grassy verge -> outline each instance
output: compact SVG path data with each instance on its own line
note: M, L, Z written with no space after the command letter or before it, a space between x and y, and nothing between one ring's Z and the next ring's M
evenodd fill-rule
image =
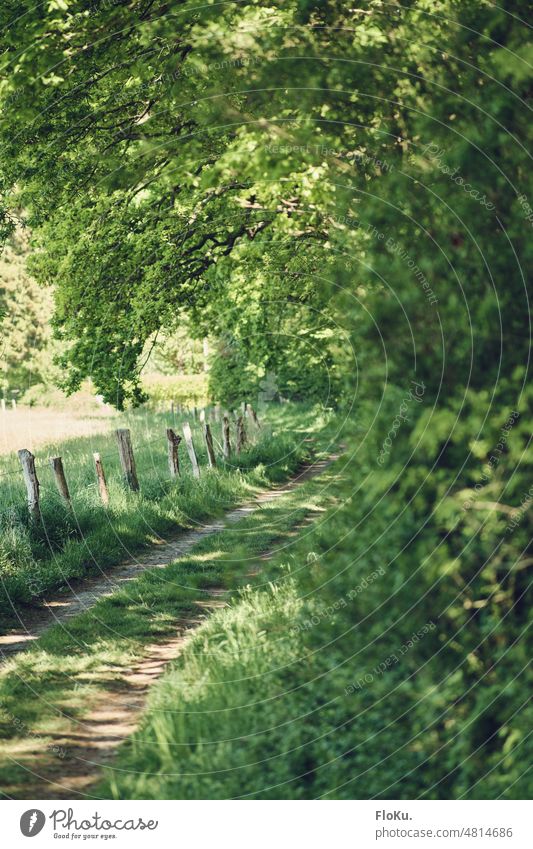
M527 642L527 562L519 553L528 536L505 535L506 514L464 508L464 488L481 473L474 461L453 492L445 461L427 475L440 449L439 426L450 418L448 410L433 412L432 429L424 429L424 415L412 429L399 431L386 463L376 462L402 397L399 392L386 401L371 433L363 421L346 423L343 437L354 449L354 459L344 458L329 473L329 490L337 505L267 565L258 585L209 619L193 638L184 654L154 686L142 726L123 749L102 790L104 796L145 799L248 798L527 798L531 795L532 721ZM525 421L508 437L509 467L528 441ZM495 500L506 474L503 458L483 497ZM446 445L455 469L454 450L461 450L470 425L464 424ZM501 423L495 422L486 444L496 444ZM515 482L510 497L517 501L524 480ZM320 491L324 481L314 481L308 491Z
M46 785L36 789L34 776L52 771L60 776L65 757L75 757L77 723L104 694L111 701L118 677L143 653L145 645L175 635L177 623L199 615L197 604L211 588L225 587L242 593L243 599L248 597L249 571L258 552L266 550L275 542L289 546L296 524L320 508L321 503L329 497L327 492L317 490L308 482L255 512L229 529L206 538L187 555L164 569L146 570L125 589L99 601L91 610L74 618L64 625L51 628L26 652L11 659L0 669L0 701L2 705L0 724L0 769L4 794L33 798L36 792L46 799Z
M131 415L123 423L131 428L141 488L140 494L130 493L123 485L114 434L72 440L60 446L51 446L49 453L59 452L63 457L72 497L72 511L66 507L57 495L45 451L38 453L38 473L42 487L42 523L33 527L28 518L20 470L10 457L1 469L7 473L0 494L0 612L6 625L13 606L29 602L73 579L116 563L154 541L158 536L218 514L250 495L253 490L284 479L309 455L309 443L304 441L310 432L318 432L325 421L313 410L302 406L271 410L265 427L254 444L229 463L221 462L217 471L208 471L205 448L199 425L194 434L202 474L199 482L192 478L189 460L185 450L181 450L182 478L170 481L167 465L165 427L171 424L178 430L181 424L164 415L146 411ZM91 452L96 449L100 451L104 460L110 493L110 506L106 510L99 500Z

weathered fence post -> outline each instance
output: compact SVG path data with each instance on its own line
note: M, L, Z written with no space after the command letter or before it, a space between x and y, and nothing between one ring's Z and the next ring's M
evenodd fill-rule
M17 406L16 404L16 400L14 399L11 400L11 405L13 410L16 411Z
M261 428L261 425L259 421L256 413L254 409L251 404L248 404L248 409L251 415L252 420L255 426L259 429Z
M199 478L200 476L200 471L192 438L192 434L190 426L188 422L185 422L183 426L183 431L188 453L191 463L194 477Z
M228 416L224 414L223 421L222 433L223 441L223 455L225 460L229 460L231 456L230 428L230 424Z
M116 433L117 437L118 446L121 465L124 475L129 486L134 491L138 491L139 487L134 456L131 441L130 429L117 429Z
M1 408L2 412L5 412L6 410L6 403L4 398L3 397L0 401Z
M247 439L243 416L239 416L237 420L237 430L236 449L237 453L240 453L247 442Z
M27 449L18 450L18 455L22 466L25 484L26 484L28 506L31 518L35 521L39 521L40 517L39 498L39 482L36 474L35 465L35 456Z
M71 502L70 494L61 457L50 458L50 462L54 475L56 486L60 495L65 502L70 506Z
M200 410L199 419L202 424L204 424L206 421L206 412L205 408L203 408Z
M99 452L92 453L95 464L99 492L103 505L108 507L109 501L109 496L105 474L101 458Z
M217 403L214 408L214 419L216 423L220 423L221 419L221 411L220 404Z
M213 445L213 441L210 427L207 421L204 426L204 433L207 450L209 464L210 468L216 468L216 459L214 450Z
M166 432L168 443L168 460L171 477L176 477L180 475L178 448L181 441L181 437L175 433L173 429L167 428Z

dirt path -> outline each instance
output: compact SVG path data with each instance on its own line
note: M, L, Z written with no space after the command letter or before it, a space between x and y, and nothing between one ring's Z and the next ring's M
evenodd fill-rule
M64 757L51 757L33 771L34 781L26 782L21 793L13 792L8 798L27 799L98 799L91 791L101 779L101 769L110 763L117 748L137 727L150 687L163 673L167 664L178 657L194 631L213 610L225 605L227 592L213 589L206 598L205 590L197 601L197 617L176 623L176 633L171 639L148 645L142 658L130 669L123 672L106 690L83 718L77 721L72 731L53 740L53 745L58 747ZM285 485L260 494L255 500L226 514L225 521L212 522L197 530L181 534L175 541L165 543L141 557L114 570L104 579L95 580L91 587L60 601L49 600L40 620L26 623L27 631L22 639L16 634L11 635L12 642L2 645L9 652L20 651L54 622L63 621L92 606L100 596L110 594L147 568L163 567L189 550L201 539L247 516L262 505L287 494L305 481L322 473L336 457L331 457L305 467ZM257 555L259 560L267 560L274 552L270 550ZM309 519L292 529L295 534Z
M337 457L333 456L327 460L321 460L305 466L292 478L282 486L259 493L254 500L228 512L224 516L189 531L182 531L172 539L157 544L138 557L106 570L106 574L69 582L70 592L54 595L43 601L41 607L16 612L21 626L9 630L6 634L0 636L0 659L6 658L22 650L39 637L48 627L65 621L93 606L100 597L112 594L147 568L162 568L186 553L203 538L217 532L247 516L259 507L276 499L291 491L306 480L321 473Z

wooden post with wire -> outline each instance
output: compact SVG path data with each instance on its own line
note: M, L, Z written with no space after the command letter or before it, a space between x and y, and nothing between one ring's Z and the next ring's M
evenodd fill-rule
M168 460L170 473L171 477L176 477L180 476L178 449L179 445L182 440L181 436L177 435L172 428L167 428L166 432L168 444Z
M29 450L25 449L18 450L18 456L22 466L27 493L28 510L33 521L40 521L39 493L39 483L35 468L35 457Z
M229 460L231 456L230 428L230 423L228 415L224 415L223 418L222 436L223 438L223 455L225 460Z
M214 450L213 445L213 441L211 432L210 425L206 422L204 426L204 434L206 445L208 457L209 464L210 468L216 468L216 459Z
M120 461L123 472L128 485L132 491L139 491L139 484L137 476L136 467L131 440L130 429L117 429L116 431Z
M183 426L183 431L187 449L191 464L194 477L199 478L200 476L200 471L192 438L192 434L190 426L188 422L185 422Z
M261 425L259 421L255 410L250 403L249 405L248 403L248 409L252 420L256 428L259 429L261 428Z
M237 429L236 450L239 454L243 449L247 442L247 437L244 422L244 418L242 415L237 418Z
M68 506L71 506L71 499L69 490L64 470L62 459L61 457L54 457L49 459L54 475L56 486L61 497L65 501Z
M104 506L108 507L109 501L109 496L106 478L101 458L99 452L92 453L93 454L100 497Z

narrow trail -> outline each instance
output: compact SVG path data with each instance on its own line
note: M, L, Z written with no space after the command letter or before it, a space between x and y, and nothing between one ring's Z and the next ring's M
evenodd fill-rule
M321 473L338 455L333 455L326 460L320 460L302 467L297 474L281 486L261 492L251 501L226 513L221 517L188 531L181 531L173 538L154 545L138 556L106 570L106 574L70 582L68 593L55 594L44 600L39 608L29 608L17 612L20 626L8 630L6 634L0 636L0 661L23 650L32 642L39 638L46 629L52 625L61 623L92 607L100 597L113 594L143 571L150 568L163 568L188 552L202 539L225 528L227 524L233 524L246 517L260 507L288 493L307 480Z
M207 596L204 590L197 600L195 618L176 622L176 632L172 637L146 646L143 657L111 683L81 719L77 720L71 732L57 736L52 743L63 752L63 758L52 757L45 763L37 758L31 781L26 782L20 793L15 790L7 797L17 799L99 799L92 791L101 778L102 768L110 764L118 746L136 730L150 687L163 673L167 664L177 658L194 632L213 611L226 605L227 590L212 589ZM327 459L317 461L304 467L284 485L259 494L255 500L227 513L224 518L209 523L196 530L181 534L175 541L165 543L134 561L119 566L104 579L95 580L90 587L69 598L62 597L60 601L50 600L38 621L27 622L23 640L16 632L10 635L12 641L1 646L11 653L20 651L52 624L63 621L92 606L100 596L111 594L147 568L163 568L187 552L204 537L246 517L265 504L290 492L306 481L321 474L338 456L334 454ZM275 552L271 549L257 554L259 562L268 560ZM307 518L292 529L294 534L313 519ZM255 568L251 574L257 574L260 568Z

